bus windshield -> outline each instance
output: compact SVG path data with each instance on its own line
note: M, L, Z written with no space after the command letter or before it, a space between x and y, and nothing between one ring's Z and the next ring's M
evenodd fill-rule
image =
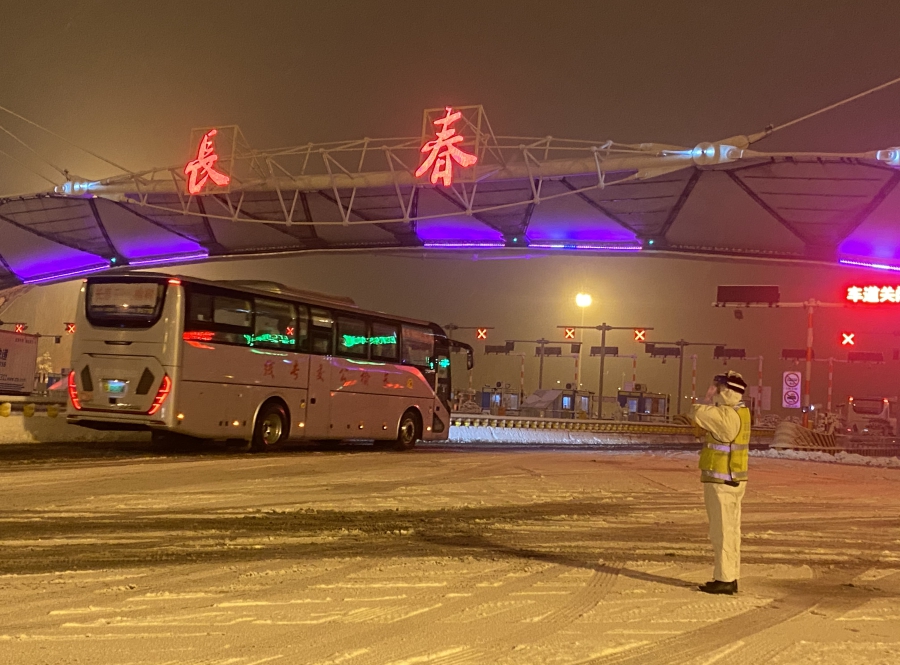
M146 281L123 281L107 282L88 282L85 304L87 317L92 325L104 327L150 327L155 323L161 313L165 288L164 284Z

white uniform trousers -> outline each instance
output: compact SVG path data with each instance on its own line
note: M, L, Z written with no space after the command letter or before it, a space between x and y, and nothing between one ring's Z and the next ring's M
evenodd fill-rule
M714 579L725 582L729 582L739 579L740 573L741 509L741 504L746 488L746 483L742 482L736 487L720 483L703 483L705 504L709 521L709 537L714 549Z

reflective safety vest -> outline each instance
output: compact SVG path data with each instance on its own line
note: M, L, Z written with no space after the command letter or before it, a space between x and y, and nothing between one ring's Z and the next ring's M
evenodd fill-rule
M748 478L748 471L749 445L751 429L751 416L750 411L745 405L735 408L740 420L740 430L734 441L730 442L719 441L708 432L700 456L699 467L701 471L701 481L717 483L734 482L745 482Z

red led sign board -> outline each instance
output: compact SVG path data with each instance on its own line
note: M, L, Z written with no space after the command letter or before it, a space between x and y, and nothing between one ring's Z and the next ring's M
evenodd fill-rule
M207 181L211 179L217 186L223 187L229 184L231 177L213 168L220 157L216 154L213 138L217 133L217 129L212 129L203 135L199 144L197 158L188 163L184 168L184 172L188 177L187 189L189 194L194 195L200 193Z
M432 184L437 184L440 180L445 187L452 185L453 171L453 160L464 168L474 165L478 160L477 156L462 151L456 145L464 140L464 136L457 134L457 129L449 127L463 116L460 111L453 113L451 107L446 107L446 115L434 121L434 125L439 126L435 139L427 142L421 147L421 153L429 153L415 173L415 177L420 177L433 167L430 179Z
M900 303L900 286L878 285L870 285L860 286L854 285L847 288L846 296L846 300L855 303L865 303L869 304L886 303Z

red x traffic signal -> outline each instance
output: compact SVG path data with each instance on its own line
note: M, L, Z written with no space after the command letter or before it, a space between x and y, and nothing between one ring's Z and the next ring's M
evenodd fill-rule
M646 342L646 330L642 329L634 329L634 341L641 342Z
M565 337L565 339L575 339L575 328L574 328L569 327L564 329Z
M841 332L843 338L841 344L844 345L855 345L854 336L855 338L855 333Z
M486 328L477 328L476 331L476 339L481 340L487 340L487 333L488 329Z
M24 333L28 326L24 323L15 323L14 326L14 332L17 333Z
M64 325L66 334L74 334L76 329L76 324L73 322L65 322Z

